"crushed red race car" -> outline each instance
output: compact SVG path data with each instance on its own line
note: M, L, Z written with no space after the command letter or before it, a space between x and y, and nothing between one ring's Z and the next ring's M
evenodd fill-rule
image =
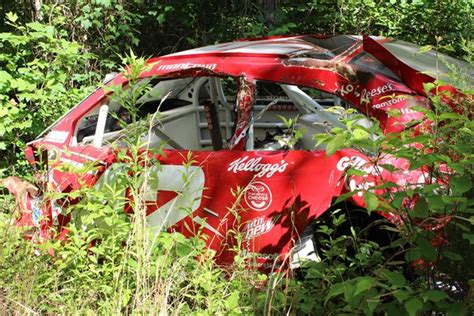
M429 107L429 102L422 84L435 81L432 75L419 72L428 70L435 55L425 54L421 63L414 56L419 46L380 37L338 36L293 36L251 39L199 48L151 59L147 63L149 67L140 77L150 79L152 94L141 97L137 111L139 118L160 111L160 117L145 136L148 149L166 143L164 154L154 156L160 164L147 170L146 174L157 183L147 184L145 195L148 201L147 220L151 227L176 230L188 236L196 232L188 227L197 227L210 237L205 240L209 248L216 250L218 263L224 264L232 262L234 255L232 241L228 241L228 231L238 229L243 235L243 251L256 256L258 265L263 268L273 267L276 259L288 262L290 250L296 247L298 256L309 258L315 257L307 227L328 210L333 200L345 192L358 190L349 200L355 207L364 208L363 191L375 185L377 178L403 185L425 183L427 175L423 170L408 170L408 161L388 157L379 164L390 164L403 171L391 172L382 168L376 170L369 157L353 149L339 150L329 157L322 146L315 148L314 135L325 133L332 127L345 127L338 114L327 109L336 106L355 109L367 117L359 123L369 127L376 118L385 133L401 131L412 121L424 117L414 106ZM73 192L85 184L90 186L113 181L114 173L123 172L115 150L121 136L132 131L117 122L117 117L123 116L124 109L105 88L99 88L63 116L28 145L25 152L32 165L46 164L50 189L59 192ZM53 199L40 205L34 189L28 186L16 191L17 178L4 183L16 196L23 212L17 224L38 227L43 238L49 238L52 226L60 234L70 219ZM285 142L291 136L281 117L295 120L294 128L302 132L303 136L290 150ZM64 164L80 167L91 162L101 167L85 176L63 169ZM105 85L127 87L127 80L123 74L118 74ZM365 171L367 176L345 176L345 170L352 166ZM401 115L391 116L389 111L398 109ZM239 219L229 210L237 207ZM239 198L235 194L237 188L241 188Z

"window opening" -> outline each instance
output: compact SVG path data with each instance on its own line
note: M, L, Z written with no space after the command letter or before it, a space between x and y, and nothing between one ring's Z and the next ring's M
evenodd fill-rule
M350 107L350 105L333 95L310 88L262 81L258 81L256 87L256 101L252 110L246 137L247 137L246 150L272 150L289 149L290 139L295 136L295 131L302 131L302 136L292 148L297 149L322 149L322 147L315 148L316 142L312 136L316 134L328 133L331 128L336 127L347 128L342 122L342 107ZM288 127L284 122L292 122L292 127Z
M152 123L152 135L146 135L144 141L149 140L149 147L159 146L162 142L166 142L165 148L200 150L201 149L222 149L227 139L231 137L234 126L232 115L235 106L236 84L232 84L233 78L201 77L189 78L152 80L150 89L139 98L137 114L138 119L143 119L159 110L160 114L157 120ZM83 117L78 123L73 143L83 145L91 144L97 147L118 141L128 133L133 133L132 119L128 111L112 98L108 98ZM106 118L103 122L103 126L99 124L101 109L105 109L107 105Z

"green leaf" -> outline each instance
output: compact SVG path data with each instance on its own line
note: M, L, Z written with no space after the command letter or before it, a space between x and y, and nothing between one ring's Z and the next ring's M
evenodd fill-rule
M7 72L2 70L0 72L0 83L8 82L8 81L12 80L12 76Z
M423 293L422 297L424 302L428 301L437 302L446 299L450 298L449 297L445 292L437 290L429 290L424 293Z
M337 283L333 285L332 285L330 290L327 296L326 297L325 304L333 297L337 296L345 292L345 287L343 283Z
M414 207L413 212L413 216L417 218L427 218L429 215L429 210L428 205L425 199L426 198L420 197L417 201Z
M18 16L16 14L12 12L8 12L7 14L6 12L6 16L7 20L13 23L14 23L18 20Z
M461 115L457 113L453 112L446 112L448 113L444 113L440 114L439 118L440 120L451 119L460 119L464 120L466 118Z
M355 290L354 295L355 296L370 289L372 286L375 280L373 277L361 277L357 282L355 286Z
M365 192L364 197L364 201L366 205L366 208L369 213L375 210L376 210L379 205L379 201L377 197L374 193L370 192Z
M238 307L239 297L239 292L237 291L235 291L231 293L231 294L226 300L225 305L228 310L234 310Z
M474 234L463 233L463 238L469 241L470 245L474 245Z
M370 134L366 131L360 128L356 128L353 132L353 136L355 140L363 140L368 139L369 135Z
M405 259L410 262L413 261L420 259L422 255L421 256L421 251L417 248L409 250L405 254Z
M394 166L390 164L379 164L379 168L380 167L391 172L393 172L397 170L398 169Z
M463 177L455 177L451 179L451 186L455 194L461 194L466 192L470 190L472 186L472 184L469 178L470 177L465 176Z
M394 296L400 303L406 300L410 295L410 293L408 291L404 290L398 290L393 293Z
M406 284L406 280L404 276L400 272L396 271L387 271L386 274L388 281L393 285L398 287L402 287Z
M82 20L81 23L82 27L86 30L92 27L92 22L90 20L86 19Z
M417 298L410 298L404 305L406 310L410 316L416 316L417 312L422 310L423 306L423 304L421 300Z
M326 146L326 153L329 157L330 156L336 151L344 146L345 140L346 139L344 134L338 134L330 140Z
M431 242L423 238L421 238L417 240L418 248L421 252L422 256L427 260L432 262L436 260L437 256L437 252L435 248L432 246Z
M446 204L443 200L441 196L437 195L433 195L428 198L429 206L429 207L436 210L443 210Z
M447 258L454 261L462 261L462 256L456 253L454 253L449 251L446 251L442 252L442 255Z
M335 201L334 204L336 204L345 200L351 197L358 192L356 191L351 191L340 195Z

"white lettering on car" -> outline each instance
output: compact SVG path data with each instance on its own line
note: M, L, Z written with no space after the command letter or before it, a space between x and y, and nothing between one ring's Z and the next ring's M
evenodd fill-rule
M214 70L216 68L217 64L214 63L210 64L198 64L192 63L186 62L188 63L181 63L162 65L158 66L158 70L179 70L195 68L205 68L210 70Z
M359 156L350 156L352 157L345 156L340 159L337 163L336 168L340 171L344 171L349 168L353 168L357 170L363 171L369 174L373 175L377 175L382 172L383 168L377 166L376 168L373 164L368 164L367 160ZM362 179L359 184L353 177L346 186L352 191L360 191L356 194L361 197L363 195L363 191L367 191L371 187L375 186L375 183L371 181L366 181Z
M258 181L253 181L246 187L245 192L244 199L248 206L254 210L259 211L265 211L272 203L272 193L269 187L265 183Z
M382 167L378 166L377 167L372 164L368 164L368 161L363 158L359 156L352 156L350 157L347 156L343 157L337 162L336 167L339 171L344 171L349 168L351 167L357 170L363 171L367 173L367 174L378 175L383 169Z
M365 88L361 89L361 85L354 85L350 84L342 85L338 92L343 98L345 95L353 93L354 96L359 99L359 103L366 103L370 101L374 97L383 94L387 92L393 91L393 84L389 82L379 87L377 87L369 90Z
M236 173L241 171L248 172L257 172L256 177L262 177L266 176L268 178L272 177L276 173L283 173L288 165L288 163L284 160L278 163L261 163L262 159L261 157L249 159L249 156L244 156L246 157L239 158L231 162L227 170Z
M400 97L396 97L394 98L393 98L384 102L373 105L372 107L376 109L381 109L386 107L403 101L405 98Z
M274 223L272 219L265 219L264 215L256 218L251 220L250 222L245 225L244 230L244 238L245 240L249 240L262 235L269 232L273 229L274 225Z
M360 183L357 183L355 179L351 179L349 182L348 187L349 190L353 192L354 191L358 191L357 194L360 197L362 197L364 192L368 190L370 187L374 187L375 185L375 183L371 181L364 181Z

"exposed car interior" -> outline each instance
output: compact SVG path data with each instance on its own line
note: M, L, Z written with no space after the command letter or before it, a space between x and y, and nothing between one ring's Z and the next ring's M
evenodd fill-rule
M151 81L150 86L137 101L136 118L140 120L152 117L149 127L150 132L142 137L151 147L162 145L166 148L197 150L218 150L231 147L230 141L235 129L237 84L235 78L205 77L183 78ZM317 90L272 82L257 81L255 99L251 111L249 123L245 130L246 150L269 150L288 149L284 139L291 137L292 129L301 130L303 136L297 142L293 149L315 149L315 141L312 136L319 133L326 133L333 127L344 127L340 112L333 110L348 105L335 96ZM85 115L78 124L73 142L77 145L92 144L99 147L117 141L125 134L134 132L132 116L119 101L110 98ZM368 127L371 123L368 119L360 124ZM292 127L284 123L291 119L293 123Z

